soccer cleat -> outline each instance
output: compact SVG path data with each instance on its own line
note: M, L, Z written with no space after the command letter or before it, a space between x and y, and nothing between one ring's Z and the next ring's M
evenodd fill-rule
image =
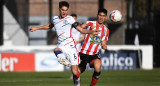
M58 60L59 63L64 65L68 67L72 66L71 65L69 61L61 57L59 57Z

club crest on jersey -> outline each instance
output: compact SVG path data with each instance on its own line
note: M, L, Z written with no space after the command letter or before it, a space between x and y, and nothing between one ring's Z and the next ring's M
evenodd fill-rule
M64 20L63 23L64 24L66 25L68 22L67 20Z
M95 26L90 27L93 29L94 29L97 27Z
M93 35L90 36L91 40L90 42L96 44L101 44L102 40L99 36L91 34Z

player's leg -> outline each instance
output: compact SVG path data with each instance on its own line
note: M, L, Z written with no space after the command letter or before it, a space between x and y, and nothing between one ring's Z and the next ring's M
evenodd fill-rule
M78 65L78 70L82 74L86 70L86 65L88 64L83 59L81 59L81 62L79 63L79 65ZM72 76L70 76L70 79L73 79L73 73ZM81 58L81 56L80 57ZM82 58L83 58L83 57Z
M79 55L78 54L78 53L75 48L71 48L69 52L68 50L67 54L70 56L69 60L70 58L71 66L71 71L73 75L73 79L74 83L75 86L80 86L80 71L78 71L78 66L80 59Z
M95 86L100 76L101 70L101 60L100 59L96 59L90 62L90 64L91 67L94 67L94 72L92 78L92 80L90 86Z
M78 65L73 65L72 64L71 69L73 76L73 81L75 86L80 86L80 71L78 71Z
M79 42L77 45L76 43L76 48L79 53L81 46L81 45ZM70 79L73 79L73 73L70 77ZM79 69L79 71L80 71L80 70Z
M55 48L54 51L54 52L57 57L59 63L64 65L70 67L71 64L70 63L66 58L66 55L61 51L63 50L59 48Z

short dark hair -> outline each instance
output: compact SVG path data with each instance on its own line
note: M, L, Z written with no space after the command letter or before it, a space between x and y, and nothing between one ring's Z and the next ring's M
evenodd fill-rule
M69 8L69 3L66 1L60 1L59 4L59 8L62 8L62 6L65 6Z
M107 10L103 8L102 8L98 10L98 14L101 12L105 13L107 17Z
M73 17L76 17L77 19L77 15L74 13L70 15Z

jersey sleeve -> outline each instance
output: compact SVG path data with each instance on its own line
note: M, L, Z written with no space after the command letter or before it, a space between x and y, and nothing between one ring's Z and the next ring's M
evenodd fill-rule
M71 16L70 17L70 22L69 22L71 25L76 22L74 18Z
M52 20L49 22L54 25L55 24L55 20L58 19L58 16L54 16Z
M88 20L85 24L88 26L92 26L93 23L89 21Z
M90 28L94 25L93 24L91 21L88 21L84 23L87 25L87 30L93 30Z

